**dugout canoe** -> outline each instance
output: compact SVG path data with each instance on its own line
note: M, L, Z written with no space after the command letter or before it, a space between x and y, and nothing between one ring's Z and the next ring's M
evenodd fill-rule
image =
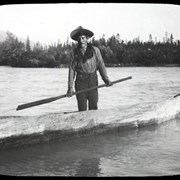
M146 108L142 108L142 105L135 105L110 109L103 109L80 112L68 113L52 113L36 116L0 116L0 150L3 150L7 148L18 147L26 145L30 145L40 143L47 143L50 141L65 141L74 138L85 136L93 135L110 131L119 130L131 128L135 128L142 127L149 125L159 124L175 117L180 114L180 95L178 97L159 103L155 106L150 107Z

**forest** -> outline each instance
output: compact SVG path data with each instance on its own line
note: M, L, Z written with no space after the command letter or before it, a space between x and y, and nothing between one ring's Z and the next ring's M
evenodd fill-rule
M162 42L153 40L151 33L149 36L149 40L146 42L142 42L139 37L135 38L131 41L127 41L121 40L119 34L112 36L106 39L104 34L100 39L91 38L89 43L99 48L100 50L106 66L112 67L137 66L180 66L180 40L175 41L172 34L168 35L168 33L166 32ZM25 43L24 43L17 38L14 34L10 32L6 32L7 36L4 42L0 42L0 66L23 67L45 67L52 68L67 67L69 63L70 55L73 48L77 45L73 42L69 42L68 40L64 43L56 43L46 46L48 45L43 46L40 42L35 43L33 47L30 46L30 40L28 36Z

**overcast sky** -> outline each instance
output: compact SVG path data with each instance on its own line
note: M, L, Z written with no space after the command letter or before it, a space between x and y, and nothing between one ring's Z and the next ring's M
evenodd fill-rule
M62 43L66 41L72 31L80 25L94 32L94 36L96 39L100 38L104 33L106 38L119 33L122 40L132 40L139 36L141 41L147 41L151 33L154 41L156 36L158 41L162 41L166 32L173 34L175 40L180 39L180 5L161 4L157 4L117 3L65 3L51 4L28 4L6 5L0 5L0 30L9 31L19 37L26 38L28 35L31 41L49 44L60 41Z

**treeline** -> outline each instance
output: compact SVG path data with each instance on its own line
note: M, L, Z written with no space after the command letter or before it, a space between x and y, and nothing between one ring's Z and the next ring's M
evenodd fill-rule
M162 66L170 64L180 65L180 41L178 40L174 41L173 35L168 36L168 33L166 33L164 39L163 37L163 42L159 42L153 41L151 33L149 36L149 40L147 42L143 42L138 38L136 38L132 41L127 41L121 40L119 34L112 36L106 40L104 35L98 40L91 38L90 43L95 46L99 47L106 65L107 66ZM47 46L42 46L38 41L32 48L30 45L30 41L28 36L25 43L21 42L13 33L7 32L7 37L5 41L0 43L0 65L6 66L19 67L63 67L68 65L70 56L72 50L75 46L75 43L70 43L67 39L67 43L57 43Z

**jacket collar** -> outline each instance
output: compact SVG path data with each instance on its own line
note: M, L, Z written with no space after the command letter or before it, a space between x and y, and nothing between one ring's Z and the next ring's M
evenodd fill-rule
M79 48L81 47L77 47L75 50L75 54L78 55L78 58L82 59L83 64L87 59L89 59L93 57L93 49L92 45L88 44L87 43L87 47L85 52L83 56L81 49Z

